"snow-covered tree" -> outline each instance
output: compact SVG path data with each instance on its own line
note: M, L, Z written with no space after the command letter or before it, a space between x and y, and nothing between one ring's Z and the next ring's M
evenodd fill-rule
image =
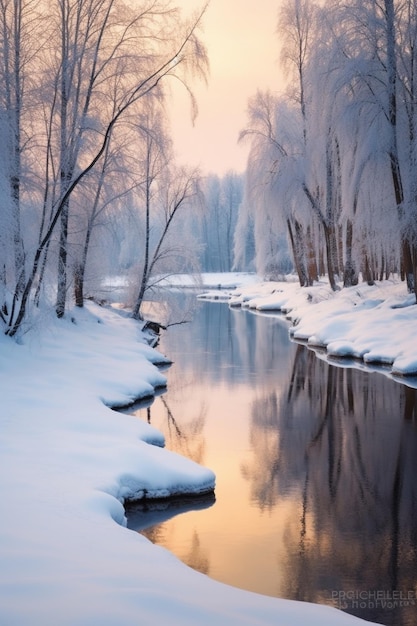
M249 102L249 122L242 134L251 144L246 177L246 190L243 220L253 215L259 269L265 266L265 259L279 254L279 246L266 235L275 227L274 216L282 216L278 229L282 233L282 217L286 224L295 267L302 285L307 284L325 269L334 290L339 279L346 285L356 284L360 275L369 281L400 270L410 291L416 290L417 252L417 228L415 100L416 3L412 0L348 0L342 4L334 0L317 3L307 0L286 0L279 13L279 33L282 45L282 62L288 73L289 87L285 95L258 94Z
M11 281L15 283L17 292L21 294L25 281L25 249L22 196L24 191L22 179L26 179L26 186L31 177L27 167L28 151L30 139L30 114L33 104L32 99L35 71L34 60L38 46L45 42L45 38L37 10L37 3L32 0L1 0L0 5L0 113L2 161L1 167L3 172L1 230L3 241L2 249L5 254L1 261L2 270L0 280L3 290L7 290ZM13 254L7 254L9 243L13 242Z
M34 78L30 102L22 100L20 137L30 137L25 179L33 184L22 189L21 177L19 192L29 210L27 221L21 235L25 257L25 274L10 270L9 253L1 271L2 320L6 334L14 336L30 312L32 303L39 303L42 292L48 295L57 284L56 312L59 316L64 313L69 284L69 269L75 267L79 287L80 268L78 256L80 231L85 227L85 221L76 219L82 215L83 182L97 186L94 193L90 186L85 193L84 202L104 201L102 190L103 178L98 169L110 154L108 147L120 138L117 131L123 126L129 130L129 113L137 109L143 99L153 96L163 103L165 78L176 79L186 85L193 100L187 81L193 75L204 76L207 66L206 51L198 36L198 29L206 7L186 20L178 9L160 0L145 0L134 4L117 0L55 0L51 3L2 2L4 24L5 6L26 7L26 13L21 11L24 46L18 49L30 51L34 75L26 74L28 65L21 64L21 84L26 85ZM9 172L2 180L3 188L10 187L7 223L10 233L14 231L12 205L14 176L11 165L17 161L8 160ZM10 113L3 103L0 130L4 137L10 137ZM13 31L0 25L3 50L13 43ZM3 58L3 76L13 76L13 62ZM2 83L0 99L6 104L7 91ZM10 98L13 115L19 112L18 103ZM53 268L58 269L58 281L52 278ZM88 238L92 223L87 221ZM132 184L129 172L124 178ZM97 207L89 213L97 216ZM77 234L74 241L70 229Z
M243 190L243 177L233 171L229 171L223 176L209 174L202 185L204 200L204 210L195 228L204 247L202 254L202 270L207 271L215 271L226 272L231 271L233 264L233 258L234 236L239 208L242 200Z

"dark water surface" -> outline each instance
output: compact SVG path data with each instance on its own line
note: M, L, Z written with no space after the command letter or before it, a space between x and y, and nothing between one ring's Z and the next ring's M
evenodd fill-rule
M129 527L143 532L151 540L169 549L192 567L228 584L268 595L333 605L363 618L391 626L412 626L417 624L417 391L380 374L329 365L305 347L288 341L288 322L277 316L259 316L218 303L200 303L192 323L171 328L163 336L160 349L175 362L168 372L168 392L157 398L150 407L136 410L136 414L164 432L167 447L213 469L216 474L216 498L183 499L151 506L142 503L127 510Z

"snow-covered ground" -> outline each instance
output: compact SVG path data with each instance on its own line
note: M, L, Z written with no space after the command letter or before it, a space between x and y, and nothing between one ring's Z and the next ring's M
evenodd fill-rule
M123 502L126 497L150 497L181 493L200 493L214 488L214 473L161 447L162 439L158 432L132 416L120 414L110 408L153 393L166 382L163 373L155 366L166 359L147 345L138 324L121 314L90 303L85 310L75 310L65 318L26 334L20 345L0 335L1 405L0 419L1 499L0 534L0 626L136 626L160 624L179 625L296 625L339 626L364 622L330 607L264 597L222 585L187 567L168 552L125 528ZM285 305L299 321L295 332L323 343L330 338L334 351L372 353L363 343L366 331L374 355L392 355L396 370L408 373L417 364L410 345L416 320L415 307L391 308L388 302L400 306L408 301L396 285L365 290L332 296L326 287L317 287L309 303L295 284L257 284L251 279L251 285L239 288L241 302L250 291L260 306L271 306L271 299L286 298ZM389 347L383 352L384 339L389 339Z

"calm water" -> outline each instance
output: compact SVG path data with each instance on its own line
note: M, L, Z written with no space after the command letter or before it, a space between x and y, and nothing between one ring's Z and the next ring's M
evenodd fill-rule
M393 381L382 374L331 366L306 348L288 341L288 323L282 318L229 309L225 303L201 303L191 324L172 327L163 337L160 349L176 362L168 371L168 391L149 407L135 410L138 418L147 420L165 433L167 446L216 471L216 497L160 503L151 507L140 504L128 509L128 526L145 534L149 539L168 548L190 566L231 585L269 595L339 606L350 613L391 626L411 626L417 623L417 391Z

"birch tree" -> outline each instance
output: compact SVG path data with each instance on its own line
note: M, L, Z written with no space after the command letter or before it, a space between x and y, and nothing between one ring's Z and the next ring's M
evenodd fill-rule
M165 21L169 12L156 4L144 6L144 13L137 15L128 13L127 8L113 0L59 0L57 4L57 20L60 24L59 30L61 51L56 78L58 93L56 114L58 119L59 135L59 161L60 195L64 195L72 179L83 149L92 128L96 127L94 134L102 129L102 121L97 113L100 106L106 105L101 96L106 78L119 69L114 61L118 55L123 55L127 69L135 56L126 46L127 41L131 38L138 43L146 36L148 29L147 21L152 19ZM59 318L65 313L68 273L68 241L69 197L62 209L60 217L60 233L58 271L58 283L56 309ZM141 59L143 65L150 71L149 56ZM119 11L127 16L121 30ZM125 70L126 76L130 74L129 69Z
M2 87L0 91L0 109L2 133L2 166L5 177L3 192L3 206L1 222L4 250L8 245L6 238L13 242L13 252L10 258L2 260L2 281L5 286L8 274L13 273L17 291L21 293L25 280L25 254L21 220L22 207L21 202L22 170L24 166L22 161L27 139L27 127L22 129L23 117L27 123L27 105L32 82L33 58L43 39L37 12L37 3L32 0L0 0L0 79ZM36 43L33 34L39 39Z
M6 333L12 337L20 330L29 310L33 287L39 276L43 255L60 224L60 273L57 306L57 315L63 315L66 292L66 274L67 258L63 252L67 242L67 217L73 192L96 166L105 153L114 129L125 120L128 112L150 93L162 90L163 81L169 78L178 79L184 84L193 73L204 75L207 67L206 53L197 33L205 8L187 20L183 20L179 12L163 3L145 0L135 7L122 7L114 0L81 2L58 0L60 44L60 63L49 65L56 71L52 73L51 112L44 117L53 130L47 134L47 152L43 154L44 163L48 162L59 183L56 194L49 196L50 209L48 218L43 221L38 242L30 258L23 291L19 293L17 286L13 289L12 304L8 312L2 314ZM42 63L56 61L51 49L43 50ZM112 89L108 89L108 77L116 77L118 81L111 80ZM72 24L75 30L67 30Z

